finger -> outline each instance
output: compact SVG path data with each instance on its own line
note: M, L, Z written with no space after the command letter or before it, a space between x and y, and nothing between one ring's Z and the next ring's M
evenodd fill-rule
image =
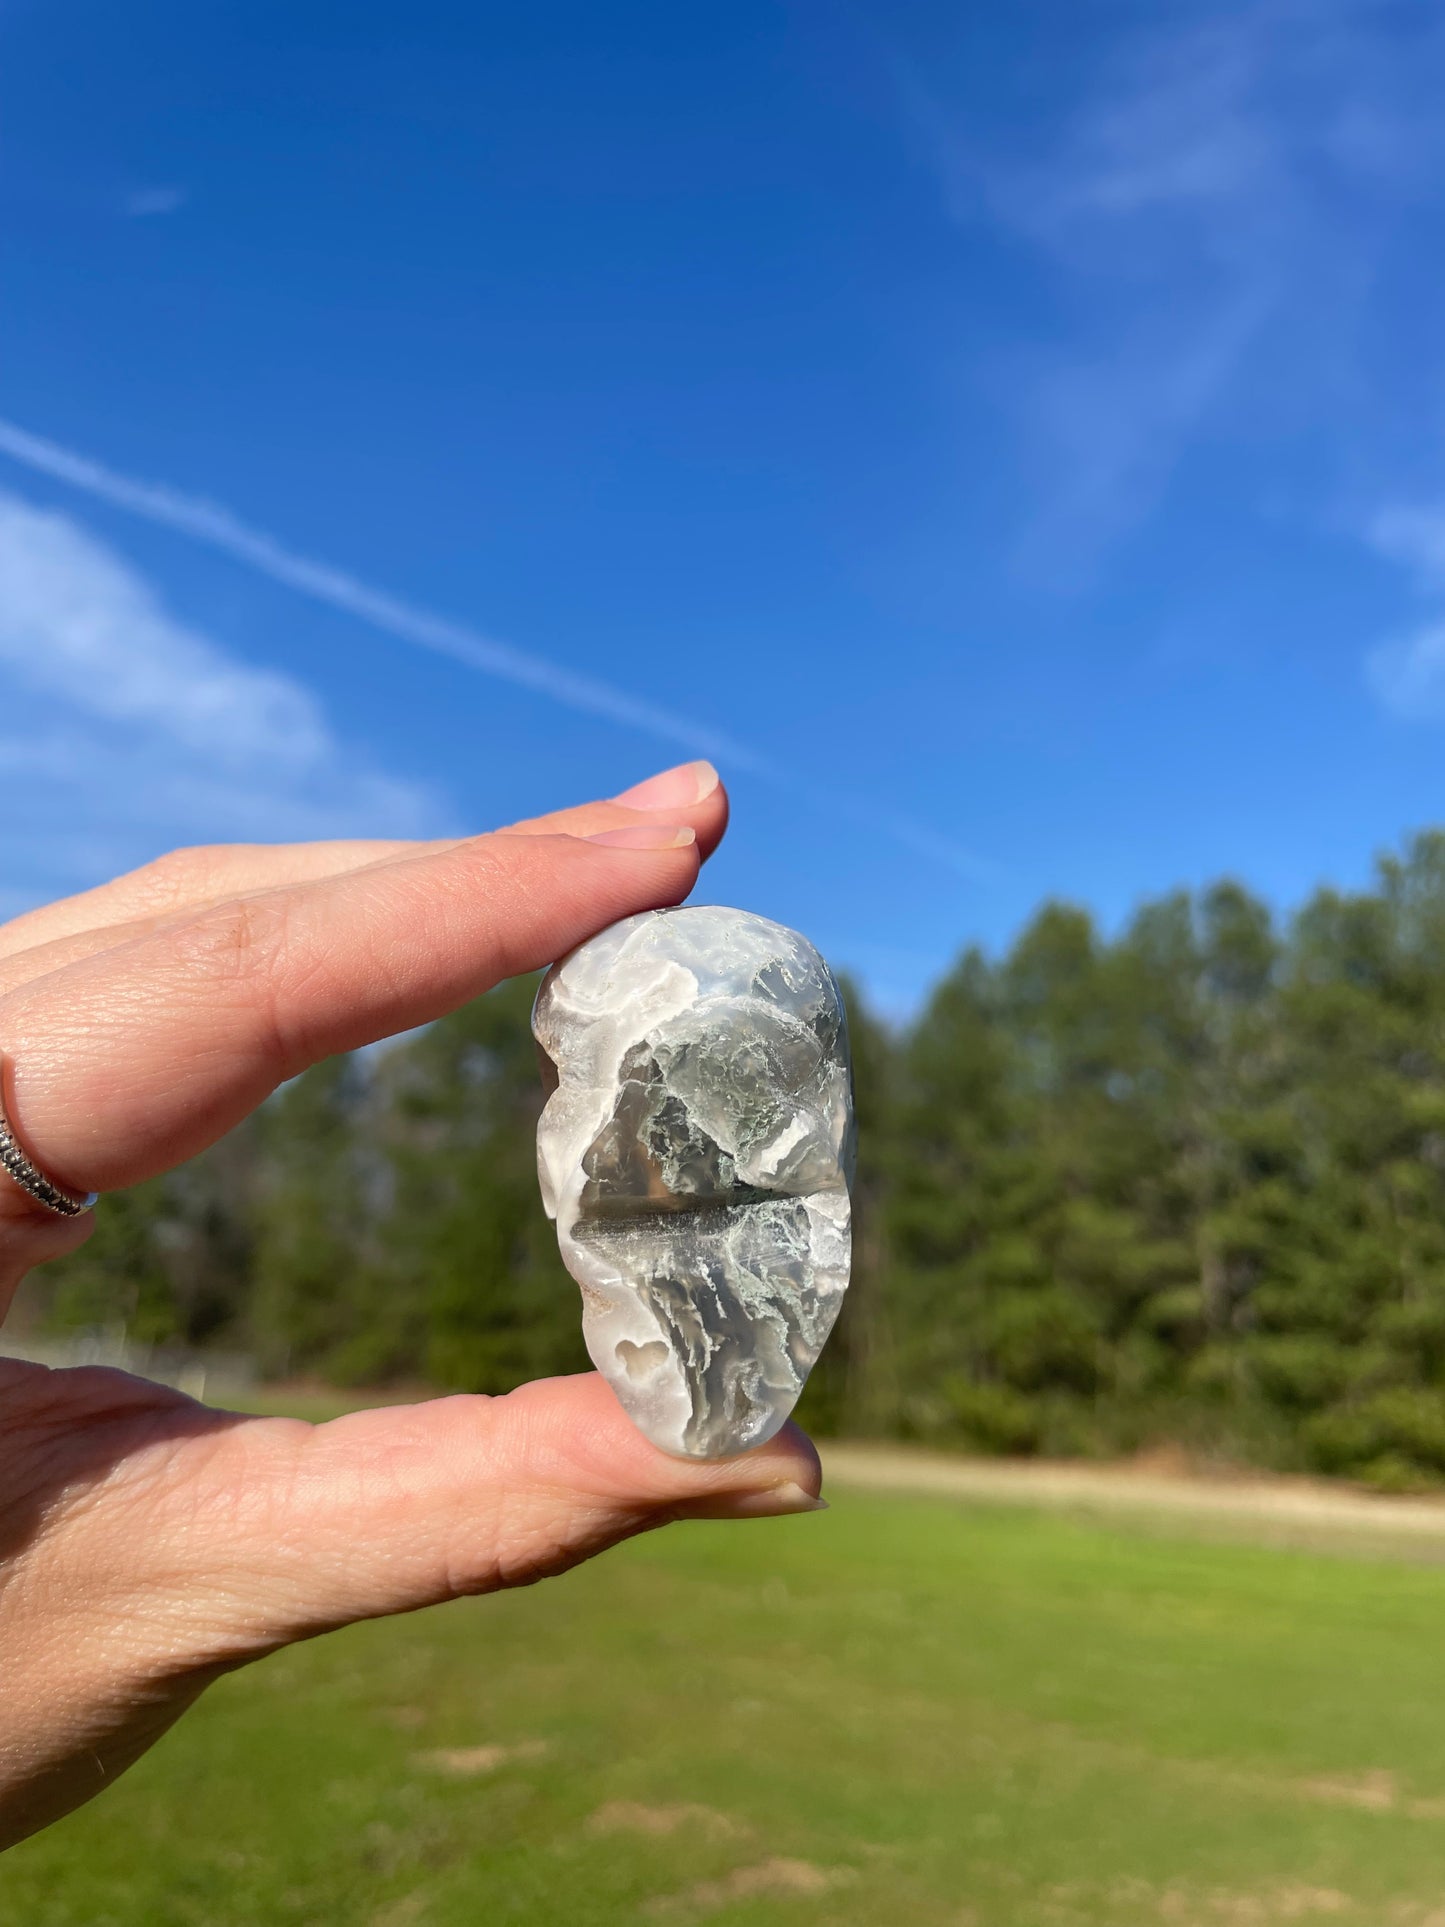
M660 848L620 848L567 836L498 834L430 853L221 904L20 986L0 999L0 1043L14 1063L12 1124L31 1158L53 1182L78 1192L113 1189L167 1169L216 1140L283 1081L322 1058L439 1017L508 976L541 967L621 916L680 902L694 883L700 858L688 831L652 824Z
M202 1481L234 1496L230 1508L203 1504L204 1491L190 1494L187 1556L219 1572L216 1591L242 1608L223 1636L262 1648L363 1618L398 1613L457 1597L525 1584L558 1573L639 1532L683 1518L746 1518L818 1509L820 1463L808 1438L790 1424L773 1441L740 1457L712 1462L681 1460L662 1453L633 1428L601 1377L591 1375L535 1382L501 1398L456 1396L417 1406L362 1412L310 1429L284 1421L268 1434L240 1426L209 1441Z
M516 833L585 835L659 816L694 828L702 858L712 855L726 830L729 813L728 796L715 767L708 761L695 761L658 773L612 799L533 819L511 826Z
M227 864L230 848L173 852L172 858L213 857L220 859L211 872L218 882L230 875L236 887L199 891L193 901L162 912L76 929L6 956L0 953L0 995L66 966L161 931L201 909L254 894L260 890L304 883L422 854L437 853L456 847L463 838L432 842L403 842L373 846L386 854L373 858L359 854L371 846L354 844L274 846L264 852L276 860L267 865ZM334 864L312 852L336 851ZM164 857L157 862L166 866L173 859ZM353 859L342 852L355 852Z
M178 849L106 884L23 914L0 927L0 960L73 936L160 918L230 896L319 878L400 854L414 853L430 846L399 840L325 841L290 845L220 845Z
M0 995L15 984L152 928L166 918L238 895L314 880L387 861L453 848L463 838L428 841L354 840L287 845L220 845L178 849L110 883L27 913L0 926ZM718 846L728 821L728 802L716 770L706 762L684 765L651 778L617 799L587 803L512 826L513 833L586 835L668 814L668 820L693 827L704 859Z
M0 1188L0 1324L4 1321L19 1285L33 1268L73 1253L83 1245L94 1230L94 1216L61 1217L45 1210L7 1178Z

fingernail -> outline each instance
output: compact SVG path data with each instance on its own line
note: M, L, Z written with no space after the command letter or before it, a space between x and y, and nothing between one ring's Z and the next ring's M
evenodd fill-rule
M646 810L689 808L705 799L717 788L720 779L717 770L707 760L697 760L656 774L620 794L614 801L629 807Z
M827 1510L828 1502L809 1493L796 1482L788 1482L760 1491L719 1495L710 1499L692 1502L678 1509L678 1517L688 1519L738 1519L779 1516Z
M637 825L611 829L589 835L584 839L592 843L615 848L635 850L659 850L685 847L696 843L696 834L690 826Z

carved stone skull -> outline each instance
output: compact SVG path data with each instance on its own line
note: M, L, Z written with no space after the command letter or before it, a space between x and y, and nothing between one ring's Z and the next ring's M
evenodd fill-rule
M736 909L688 907L630 917L605 931L551 969L538 992L533 1021L551 1091L538 1128L539 1174L545 1208L556 1221L561 1255L583 1293L583 1333L591 1356L643 1434L668 1452L705 1459L737 1454L772 1437L790 1413L839 1311L850 1268L853 1107L845 1015L836 983L815 948L784 926Z

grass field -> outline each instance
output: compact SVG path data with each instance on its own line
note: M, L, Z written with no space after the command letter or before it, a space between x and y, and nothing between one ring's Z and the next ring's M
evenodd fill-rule
M226 1681L108 1797L0 1861L3 1927L447 1927L707 1922L710 1927L1027 1927L1301 1921L1445 1927L1445 1568L1366 1552L1357 1557L1234 1545L1041 1511L838 1491L831 1513L792 1520L672 1528L550 1585L335 1636Z

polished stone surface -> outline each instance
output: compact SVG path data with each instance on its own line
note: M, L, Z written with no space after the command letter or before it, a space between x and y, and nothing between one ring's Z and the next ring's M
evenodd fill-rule
M784 1424L837 1316L850 1273L853 1112L846 1025L837 985L816 950L794 931L747 912L686 906L632 917L611 927L551 969L539 990L533 1022L551 1092L537 1130L539 1173L545 1207L556 1221L561 1254L583 1294L583 1332L592 1358L644 1435L668 1452L698 1458L723 1457L762 1443Z

